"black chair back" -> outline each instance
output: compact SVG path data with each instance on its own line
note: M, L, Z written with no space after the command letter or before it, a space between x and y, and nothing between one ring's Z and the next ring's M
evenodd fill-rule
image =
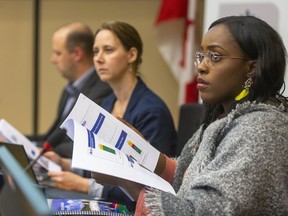
M198 128L204 114L203 104L200 104L193 103L189 104L185 104L180 107L179 121L178 124L178 134L177 147L176 156L179 156L184 146Z

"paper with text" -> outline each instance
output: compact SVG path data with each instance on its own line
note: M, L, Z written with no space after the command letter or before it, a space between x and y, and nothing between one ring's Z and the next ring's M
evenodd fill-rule
M72 167L75 168L87 170L108 175L114 176L136 182L145 185L159 189L163 191L169 192L175 195L175 192L172 186L166 181L154 173L146 169L140 165L131 157L125 154L121 151L108 143L81 125L73 119L70 119L64 122L63 126L67 131L74 141L72 161Z
M4 119L0 119L0 136L2 136L6 139L8 143L12 143L19 144L23 145L26 153L28 157L32 160L36 159L39 154L40 154L40 150L26 137L21 133L14 127ZM41 156L37 161L37 163L47 170L50 171L60 171L62 170L60 166L54 162L47 158Z
M125 153L126 155L130 155L139 163L151 171L154 171L159 158L160 152L156 149L135 131L119 120L104 109L82 94L80 94L75 105L70 113L64 122L69 119L73 119L80 124L97 135L101 139ZM68 135L73 141L73 137L68 134ZM60 126L62 127L64 123Z

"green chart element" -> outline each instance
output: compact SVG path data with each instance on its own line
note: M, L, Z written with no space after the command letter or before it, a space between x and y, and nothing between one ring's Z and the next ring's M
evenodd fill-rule
M99 147L100 149L106 151L110 153L116 154L116 151L113 149L104 145L100 144Z

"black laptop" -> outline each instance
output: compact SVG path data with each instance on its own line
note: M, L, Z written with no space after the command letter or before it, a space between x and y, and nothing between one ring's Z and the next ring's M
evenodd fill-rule
M56 215L54 216L63 215L82 215L82 212L74 211L51 211L47 201L52 199L63 202L63 198L69 200L92 200L97 201L98 199L92 195L76 192L63 190L39 184L38 183L37 173L35 174L33 169L29 168L30 162L23 146L18 144L13 144L0 142L0 170L1 174L0 193L0 215L3 216L18 215L45 216ZM109 215L122 216L122 213L118 213L103 211L84 211L83 215Z
M5 142L0 142L0 147L3 146L5 146L7 149L17 161L23 169L24 169L29 166L30 161L26 153L23 145L7 143ZM25 172L27 172L31 179L33 183L38 185L38 181L34 172L32 169L29 169Z
M68 198L83 199L97 199L92 195L91 195L74 191L69 191L51 187L51 183L48 177L47 176L47 171L42 168L42 170L40 166L38 167L33 167L33 169L28 169L24 172L27 172L31 179L34 184L41 188L47 198L65 198L70 197ZM25 151L24 145L1 142L0 143L0 147L5 146L17 161L24 170L28 167L29 167L30 161ZM0 178L0 189L3 182L3 179Z
M0 148L0 160L1 174L3 182L0 191L0 211L1 216L21 215L38 216L46 216L51 215L50 210L47 204L46 198L40 189L34 184L15 158L12 155L6 146L2 145ZM14 154L16 149L13 149ZM26 154L24 150L24 155Z

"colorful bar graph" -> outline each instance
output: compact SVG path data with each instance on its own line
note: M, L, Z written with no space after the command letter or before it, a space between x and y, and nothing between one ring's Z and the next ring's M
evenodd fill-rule
M134 144L129 140L128 141L128 145L132 147L137 153L141 154L141 149L140 149Z
M102 150L106 151L110 153L116 154L116 151L113 149L104 145L100 144L99 143L99 148Z

